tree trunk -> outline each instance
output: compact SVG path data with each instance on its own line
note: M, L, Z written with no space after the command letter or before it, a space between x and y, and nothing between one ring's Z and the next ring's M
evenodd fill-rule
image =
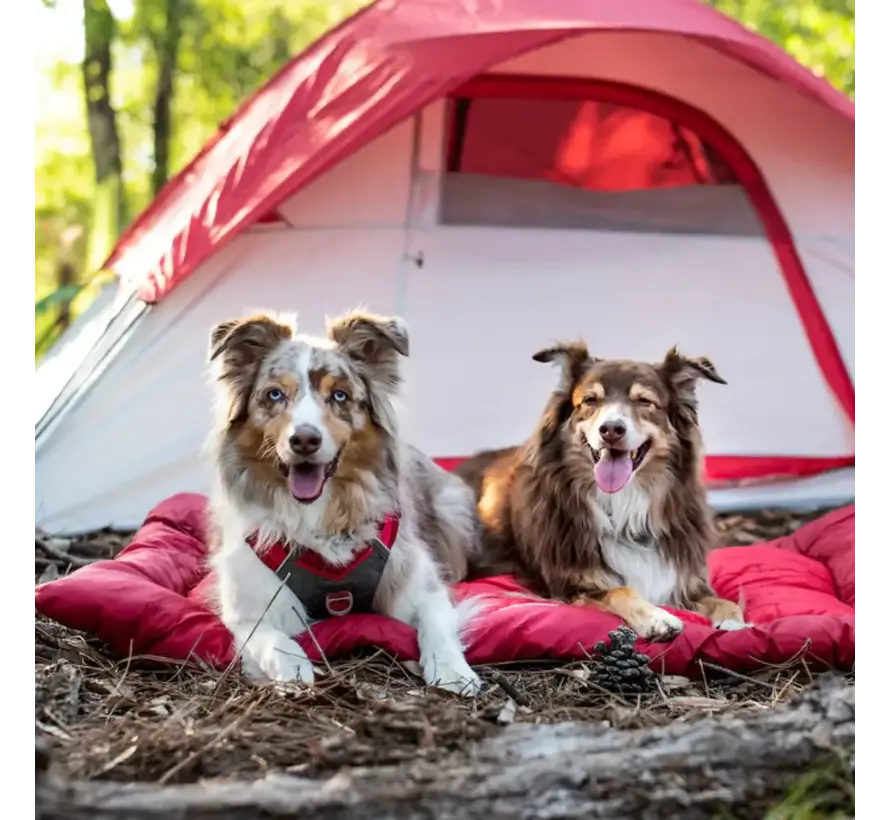
M276 774L254 783L218 781L172 786L65 781L47 772L46 749L37 748L37 818L83 820L186 818L315 818L319 820L352 820L377 817L453 820L533 820L558 817L671 819L696 820L720 816L763 818L766 807L779 801L790 786L827 756L846 767L847 780L852 778L855 708L853 687L830 681L809 690L796 704L647 730L621 731L588 724L514 725L471 749L434 764L426 762L352 769L323 781Z
M75 270L73 265L69 260L64 260L59 263L57 271L57 281L59 288L64 288L75 284L76 276ZM56 325L60 333L69 327L71 322L71 299L65 299L60 305Z
M125 191L123 185L121 147L115 112L111 102L110 89L112 70L112 49L115 33L115 21L106 0L83 0L85 44L85 51L82 68L89 131L95 172L96 188L88 247L87 267L90 272L97 270L111 250L127 220Z
M154 165L152 173L152 190L155 196L168 181L170 169L170 148L172 133L172 107L178 55L181 36L182 10L182 0L165 0L164 17L164 29L153 39L158 62L158 75L153 110L153 143Z

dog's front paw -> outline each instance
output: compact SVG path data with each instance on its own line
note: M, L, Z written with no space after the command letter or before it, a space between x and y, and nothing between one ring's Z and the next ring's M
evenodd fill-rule
M463 659L445 660L439 657L433 657L422 663L423 676L428 685L437 687L465 697L474 697L481 693L484 685L481 679Z
M641 620L637 626L633 625L639 636L645 640L656 642L664 642L672 640L683 631L683 622L677 617L663 609L654 606Z
M245 653L244 666L246 674L250 675L251 671L259 671L260 676L277 683L297 682L310 685L314 683L315 674L312 664L301 647L289 637L282 634L274 636L257 636L251 640L250 645Z
M753 624L734 619L726 619L715 622L713 625L716 630L733 631L751 628Z

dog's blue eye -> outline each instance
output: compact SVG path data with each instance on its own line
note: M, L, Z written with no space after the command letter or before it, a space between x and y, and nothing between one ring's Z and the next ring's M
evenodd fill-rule
M342 403L348 400L348 396L346 392L338 389L333 391L331 395L332 400L337 403Z
M270 401L275 402L279 402L284 399L284 395L282 391L278 389L272 389L267 392L267 397Z

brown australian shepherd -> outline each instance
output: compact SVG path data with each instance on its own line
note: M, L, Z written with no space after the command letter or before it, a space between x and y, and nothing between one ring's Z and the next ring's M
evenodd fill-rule
M461 464L457 471L474 489L484 534L484 557L475 575L512 571L540 595L603 607L624 619L643 639L668 641L682 631L682 622L660 606L690 609L706 615L718 628L732 629L746 626L739 606L717 597L709 585L706 558L716 539L701 477L701 439L697 413L696 384L700 379L725 384L709 360L687 358L673 348L659 364L592 358L583 342L557 345L534 354L535 361L559 363L562 370L561 382L550 398L533 435L523 446L480 453Z

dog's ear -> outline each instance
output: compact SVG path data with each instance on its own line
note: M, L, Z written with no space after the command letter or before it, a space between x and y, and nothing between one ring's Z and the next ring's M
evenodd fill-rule
M327 321L328 336L337 346L340 352L351 360L368 389L368 407L372 416L387 430L395 429L395 411L390 401L401 383L399 359L409 354L409 341L407 325L401 318L377 316L357 308L346 315Z
M693 423L697 422L697 410L696 387L699 380L704 379L720 384L726 384L725 380L720 376L712 362L706 357L691 358L683 356L675 345L667 353L660 368L664 378L676 398L681 415L687 420Z
M261 358L281 342L292 337L296 330L296 322L294 317L276 316L270 313L258 313L249 317L225 320L214 326L211 331L209 357L212 362L225 352L234 353L241 359L255 358L257 353Z
M720 376L712 362L707 357L690 358L681 354L675 345L667 353L661 367L664 373L674 387L694 387L699 378L703 378L719 384L726 384L725 380Z
M575 342L559 343L551 347L540 350L532 356L534 361L545 363L555 363L561 365L561 381L557 390L551 395L539 423L539 435L542 443L549 441L558 431L571 414L571 393L574 386L581 378L587 369L597 361L590 356L587 345L581 340Z
M254 385L262 362L267 355L282 342L292 338L295 331L295 321L266 314L257 314L246 318L227 320L219 323L211 329L209 358L211 362L218 360L218 380L226 386L230 400L228 418L230 424L245 419L249 397Z
M565 389L569 389L582 376L586 369L597 361L590 356L587 345L582 341L566 343L560 343L537 352L532 357L534 361L545 363L558 363L562 368Z
M329 338L335 342L343 353L358 361L368 365L373 365L396 360L398 355L407 357L409 353L409 342L407 326L403 319L396 317L382 317L358 310L329 321L327 326Z

